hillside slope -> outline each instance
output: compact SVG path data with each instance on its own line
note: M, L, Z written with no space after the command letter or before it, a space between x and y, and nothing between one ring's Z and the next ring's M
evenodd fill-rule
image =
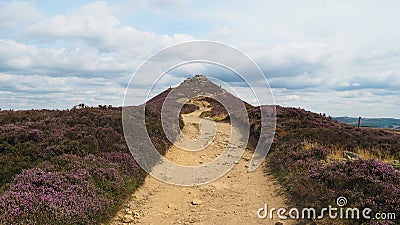
M280 181L298 207L308 207L312 206L321 209L330 205L336 205L336 199L342 196L346 197L348 203L345 207L372 208L372 217L377 213L385 212L400 215L400 167L399 163L400 155L400 134L384 130L364 128L360 129L337 122L328 117L306 111L302 109L277 107L278 122L277 133L267 166ZM354 220L330 220L318 221L322 224L400 224L399 215L393 220L385 220L381 221L364 219ZM348 152L356 152L356 155Z
M144 182L146 175L133 159L125 142L121 120L121 108L103 107L89 107L62 111L55 110L0 111L0 224L98 224L109 220L122 206L123 202ZM360 129L337 122L329 117L295 108L286 108L277 106L277 124L275 140L264 167L267 172L266 178L256 173L250 175L234 170L232 178L225 177L222 183L226 184L227 179L240 181L250 177L255 186L247 186L241 183L235 190L242 192L250 188L258 191L261 199L270 194L276 197L278 206L286 206L284 194L293 206L320 208L336 204L336 199L340 196L345 196L348 200L348 206L361 208L368 207L375 212L391 212L400 215L400 175L399 171L400 147L400 134L385 130L364 128ZM169 93L178 89L174 88L157 95L146 104L146 124L152 142L161 154L166 154L172 145L165 135L161 125L160 109ZM249 147L254 147L260 134L260 108L243 103L250 120L250 136ZM205 115L216 120L220 124L229 124L230 119L226 113L226 109L209 95L196 100L205 101L209 106L209 112ZM321 220L317 224L378 224L378 220L343 220L339 221ZM184 104L181 113L192 113L201 107L189 102ZM203 191L214 191L217 196L223 196L225 185L217 185ZM194 130L195 126L184 124L185 115L180 115L179 124L181 128ZM205 193L199 188L195 192L203 203L212 201L207 197L200 198ZM279 185L271 184L272 190L264 186L277 179L285 192L280 192ZM192 96L198 97L205 93L200 89L193 89ZM216 89L221 96L238 101L222 90ZM385 224L399 224L400 216L395 220L380 221ZM227 199L231 201L242 195L233 195ZM218 86L203 81L213 89ZM171 159L182 159L173 154ZM242 166L247 165L241 160L238 165ZM189 208L195 210L202 208L201 203L199 207ZM138 196L144 196L144 192L138 192ZM221 211L216 211L213 215L217 216ZM187 207L192 207L189 203L186 198ZM274 178L268 177L270 172ZM255 209L255 205L247 206ZM191 90L189 84L186 89Z
M123 132L121 113L121 108L100 106L96 107L86 107L82 104L80 108L74 108L70 110L37 110L15 111L0 111L0 224L97 224L109 220L121 206L123 201L142 184L147 174L139 167L130 153L126 144ZM157 108L157 102L148 102L147 122L153 143L160 152L164 153L171 144L163 133ZM158 98L162 98L162 93Z

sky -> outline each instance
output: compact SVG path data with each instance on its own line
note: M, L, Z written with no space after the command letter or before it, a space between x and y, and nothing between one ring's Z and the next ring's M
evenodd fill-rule
M400 119L400 28L400 2L387 0L384 5L378 1L331 1L315 0L293 1L207 1L169 0L65 1L0 1L0 109L67 109L81 103L92 106L103 105L121 106L124 101L124 94L132 76L142 63L152 55L169 46L196 40L208 40L223 43L238 49L254 60L264 74L272 89L276 105L299 107L333 116L391 117ZM235 88L239 93L243 86L234 78L231 72L211 65L193 65L181 67L164 75L151 92L157 93L171 86L177 85L187 77L199 74L216 77L225 85ZM146 90L137 89L137 105L146 95ZM254 104L254 96L243 94L244 100ZM203 54L217 54L211 50Z

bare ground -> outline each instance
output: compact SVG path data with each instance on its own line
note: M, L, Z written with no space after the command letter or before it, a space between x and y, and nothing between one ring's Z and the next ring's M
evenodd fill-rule
M272 220L268 218L263 220L257 217L257 210L268 203L268 207L278 208L283 207L288 208L282 189L270 173L265 171L263 165L253 172L246 170L252 155L247 149L240 161L225 175L214 182L200 186L186 187L171 185L160 181L148 175L144 183L127 201L126 205L112 220L109 224L165 224L233 224L274 224L278 221L276 214ZM174 146L170 147L165 157L178 164L185 165L198 165L210 162L223 151L228 143L231 132L231 124L217 122L217 134L214 140L206 149L199 151L185 151ZM183 132L188 138L195 139L199 134L198 126L200 113L208 109L203 106L201 109L189 114L182 115L185 125ZM285 225L294 221L283 221Z

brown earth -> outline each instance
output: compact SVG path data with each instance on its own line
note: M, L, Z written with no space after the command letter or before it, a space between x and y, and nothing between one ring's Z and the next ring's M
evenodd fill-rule
M172 185L160 181L148 175L144 183L127 201L126 205L112 220L109 224L165 224L230 224L234 225L257 224L275 224L278 220L276 213L273 219L268 218L263 220L258 218L256 211L267 203L270 208L288 207L281 187L268 171L264 171L265 165L252 172L246 170L252 155L247 149L240 161L225 175L213 182L201 186L187 187ZM202 151L185 151L172 145L164 157L180 165L198 165L210 162L224 150L228 143L231 132L231 127L229 123L216 122L217 133L212 143ZM199 136L199 116L203 111L210 110L205 106L200 104L200 109L192 113L182 115L185 125L183 132L189 139L194 139ZM293 224L293 221L283 221L284 224Z

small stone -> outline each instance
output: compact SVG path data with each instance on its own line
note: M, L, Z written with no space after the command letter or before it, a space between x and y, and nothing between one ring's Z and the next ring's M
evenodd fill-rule
M133 216L135 220L136 219L140 219L140 214L137 212L132 213L135 215Z
M193 199L191 203L193 205L200 205L204 202L202 200L198 199Z
M126 209L126 214L132 215L133 213L133 211L129 209Z
M131 215L128 214L123 217L123 222L126 223L130 223L134 221L134 217Z
M356 153L348 151L344 151L343 154L344 158L345 158L351 161L356 160L358 160L362 159L360 155Z
M274 224L276 225L282 225L284 224L280 221L279 221Z

